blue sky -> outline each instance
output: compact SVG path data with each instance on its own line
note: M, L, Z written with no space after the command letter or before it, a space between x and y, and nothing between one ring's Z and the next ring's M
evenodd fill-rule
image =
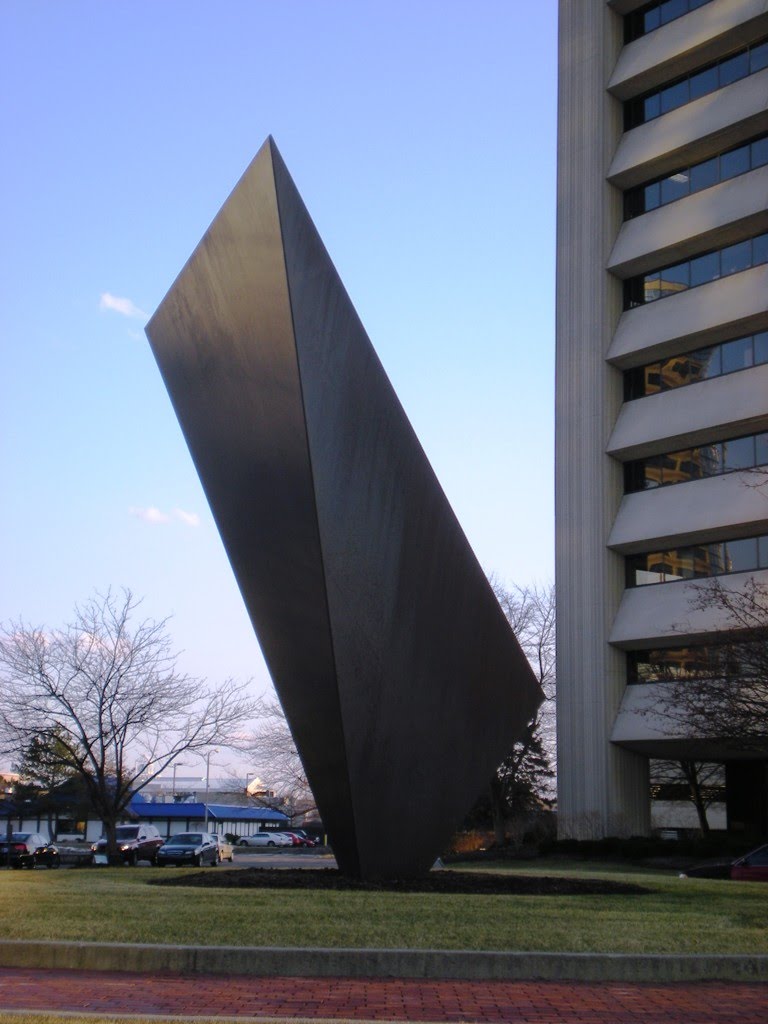
M92 591L128 585L151 617L172 616L170 630L186 671L211 679L253 677L258 690L268 689L268 675L142 328L267 134L274 137L397 392L483 567L510 582L543 581L553 576L553 419L556 0L530 5L501 0L266 2L3 0L0 10L0 124L6 157L0 165L3 235L0 257L3 366L1 390L0 621L20 616L34 625L59 626Z

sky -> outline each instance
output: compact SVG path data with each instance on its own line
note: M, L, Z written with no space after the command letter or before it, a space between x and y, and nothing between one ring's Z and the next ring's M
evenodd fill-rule
M75 604L109 588L130 587L148 618L165 619L183 670L211 681L252 679L256 692L269 692L270 680L206 502L142 328L267 135L273 135L377 352L483 568L511 585L553 578L554 275L556 100L556 1L525 5L514 0L282 0L130 0L4 0L0 5L0 129L5 157L0 164L3 242L0 251L2 373L0 383L0 618L53 628L68 622Z

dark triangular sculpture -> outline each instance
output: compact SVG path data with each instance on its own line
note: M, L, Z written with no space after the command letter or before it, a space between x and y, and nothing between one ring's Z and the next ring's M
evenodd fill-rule
M342 870L361 877L407 877L426 871L540 702L540 689L449 506L271 138L258 153L150 321L147 331Z

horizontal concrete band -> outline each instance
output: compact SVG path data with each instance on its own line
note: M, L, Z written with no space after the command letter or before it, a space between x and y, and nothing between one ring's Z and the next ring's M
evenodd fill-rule
M144 973L219 974L296 977L381 977L457 980L523 980L673 983L711 980L753 982L768 982L768 955L688 955L514 952L371 949L345 949L119 944L1 940L0 945L0 967L118 971Z

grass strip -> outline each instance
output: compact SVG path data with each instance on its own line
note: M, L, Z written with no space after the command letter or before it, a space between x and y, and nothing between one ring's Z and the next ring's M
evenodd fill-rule
M503 869L526 874L559 874L585 878L605 877L642 885L651 891L642 896L610 895L538 896L452 895L425 893L354 892L158 887L147 883L173 869L121 868L0 873L0 938L173 944L361 948L412 948L571 952L768 954L768 884L680 878L670 872L634 871L599 865L541 863Z

